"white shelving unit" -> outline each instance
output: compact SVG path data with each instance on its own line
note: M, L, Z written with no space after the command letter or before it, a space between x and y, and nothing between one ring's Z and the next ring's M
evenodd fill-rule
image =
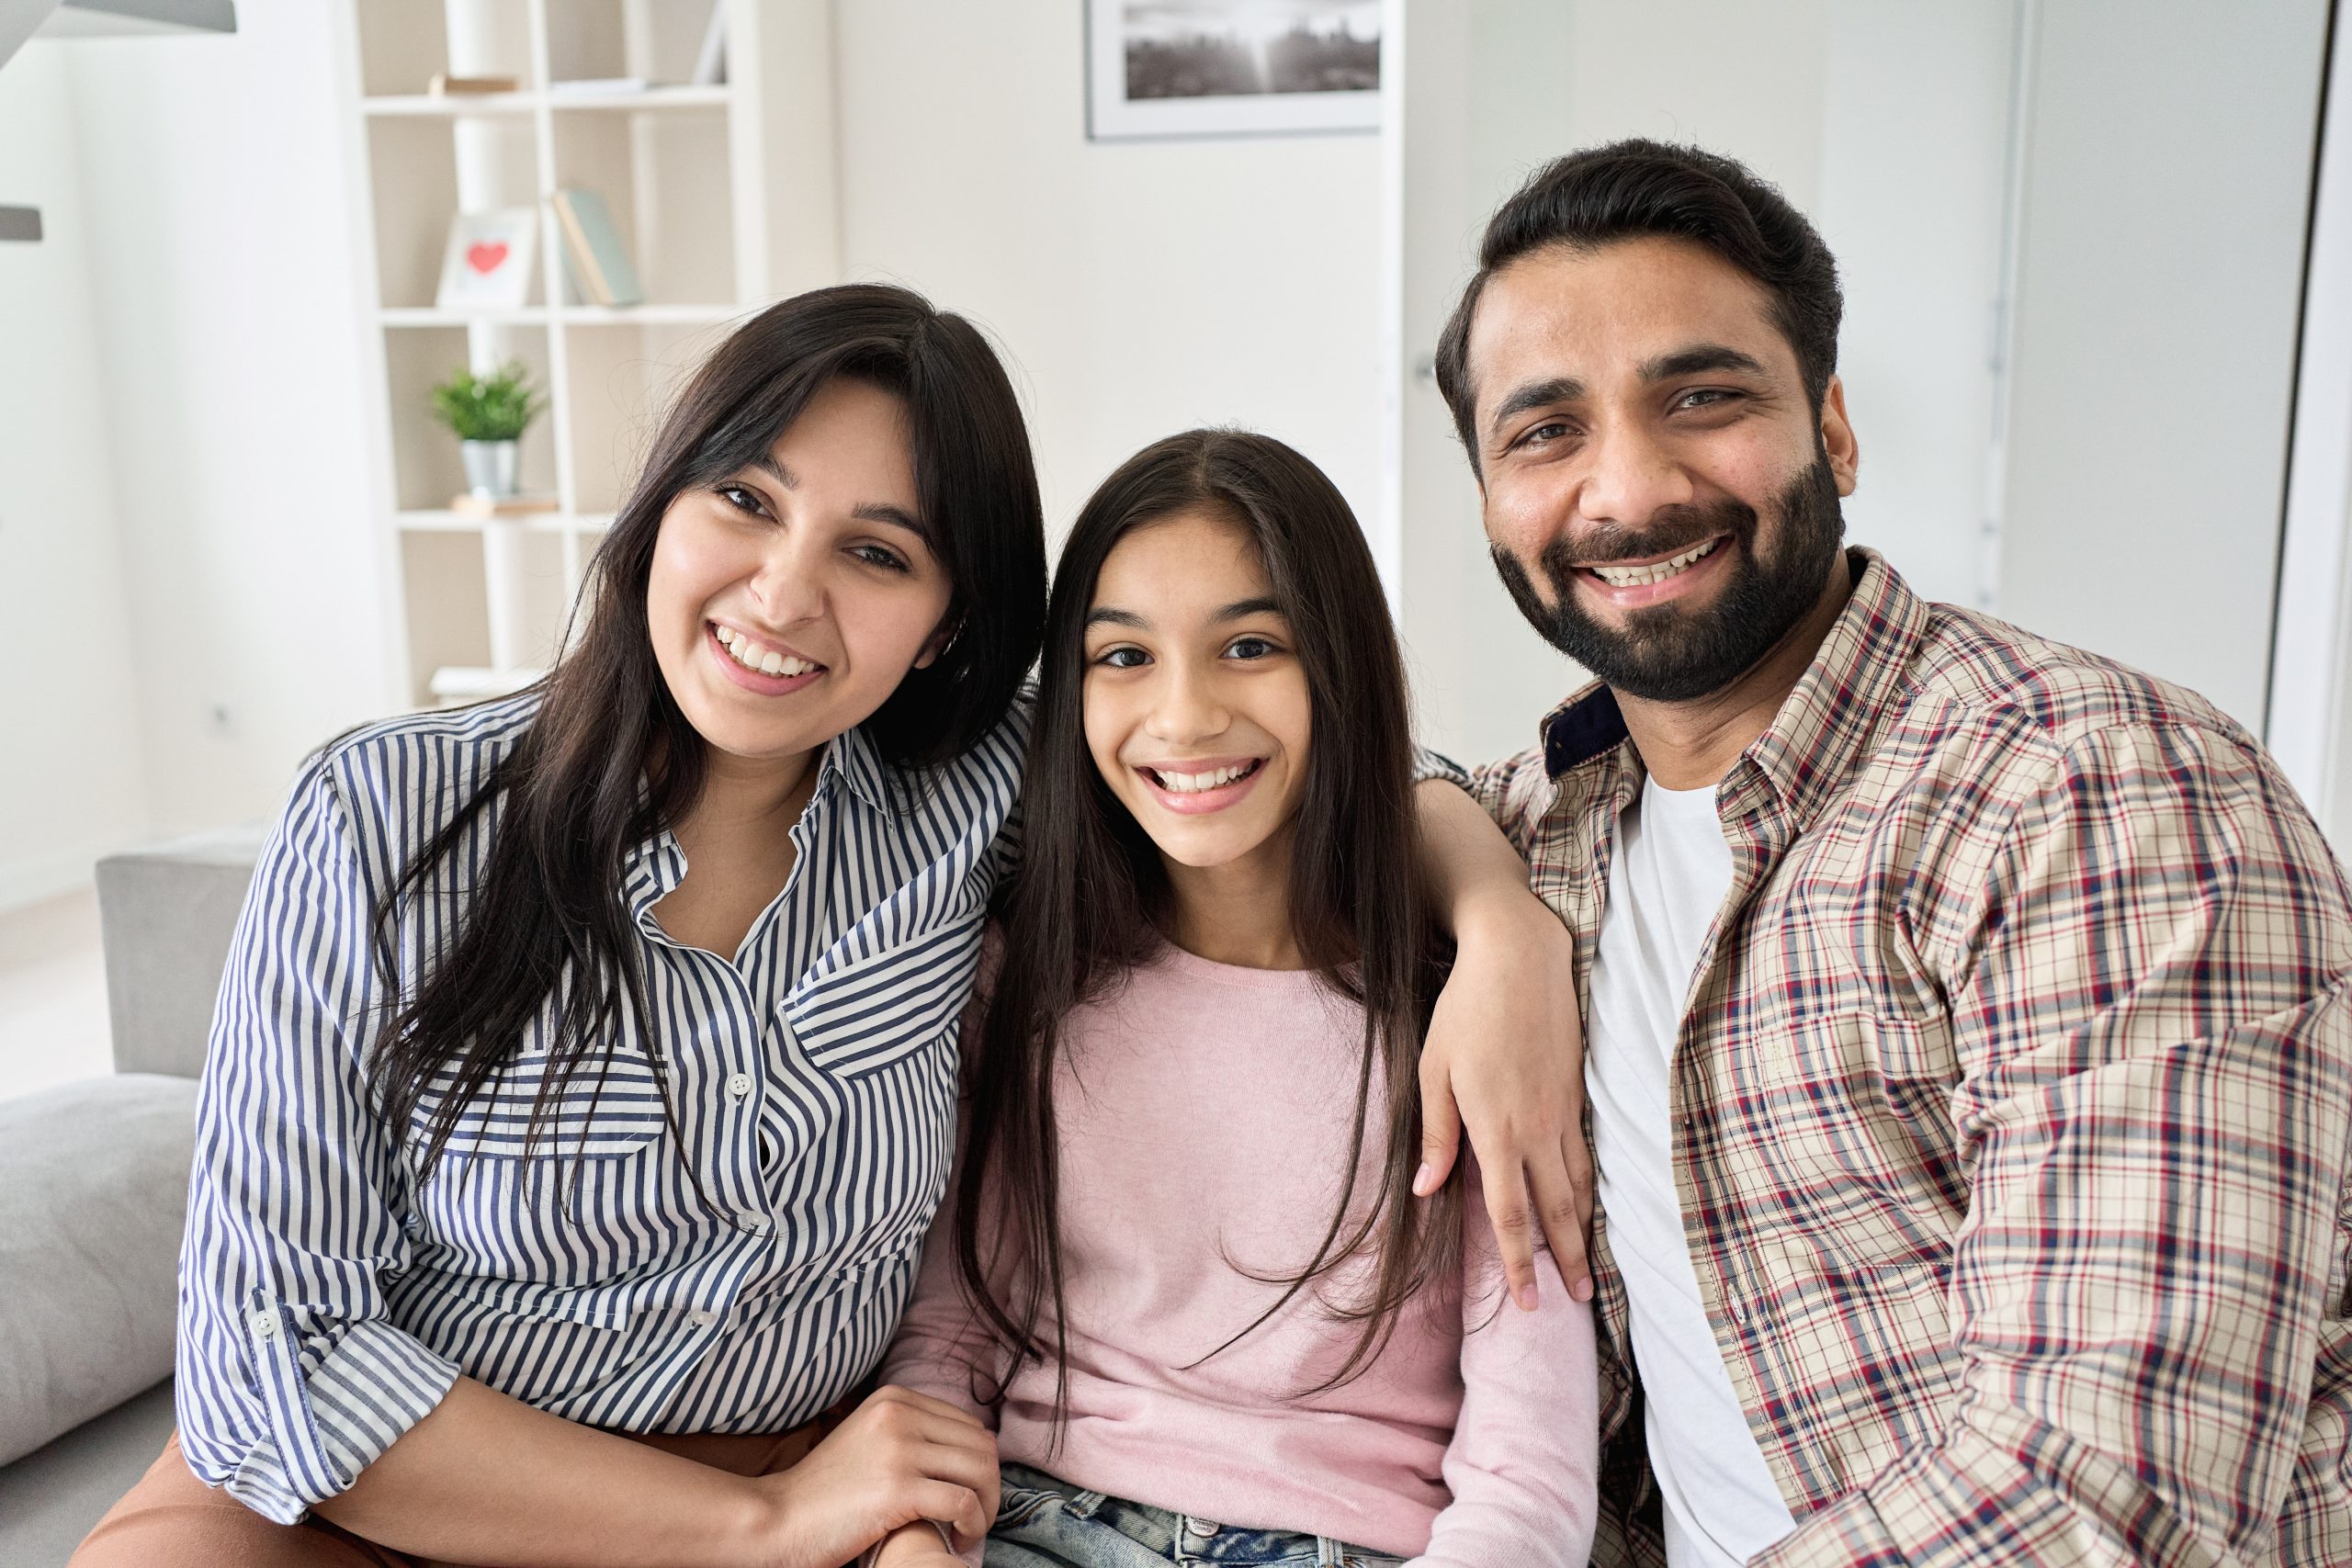
M525 684L556 654L587 565L625 494L663 397L731 324L775 298L835 280L839 271L832 133L830 9L827 0L345 0L356 146L363 297L375 300L375 458L371 502L383 528L403 703L421 705L492 694ZM455 437L429 417L427 389L458 365L484 367L519 359L546 392L547 409L522 443L522 487L553 499L553 510L489 522L448 510L464 485ZM535 206L542 215L531 300L520 309L454 312L434 304L449 222L458 211ZM560 187L598 191L631 248L647 301L618 309L576 303L549 198ZM725 85L688 85L715 6L725 10L728 44ZM515 78L515 92L437 96L425 90L435 73ZM550 89L550 84L619 78L658 84L637 91Z

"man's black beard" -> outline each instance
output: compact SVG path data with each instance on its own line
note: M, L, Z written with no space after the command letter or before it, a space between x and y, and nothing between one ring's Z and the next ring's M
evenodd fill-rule
M1759 661L1819 601L1842 539L1843 520L1835 478L1825 453L1779 497L1778 547L1768 558L1758 552L1758 519L1755 508L1736 500L1664 513L1640 531L1617 528L1580 536L1574 548L1566 536L1552 540L1538 561L1555 596L1550 604L1540 599L1521 561L1498 546L1491 552L1496 569L1523 615L1546 640L1620 693L1653 702L1687 702L1723 690ZM1622 632L1604 626L1582 610L1575 588L1575 564L1661 558L1729 532L1716 552L1735 552L1725 566L1733 574L1710 609L1688 612L1671 603L1631 611Z

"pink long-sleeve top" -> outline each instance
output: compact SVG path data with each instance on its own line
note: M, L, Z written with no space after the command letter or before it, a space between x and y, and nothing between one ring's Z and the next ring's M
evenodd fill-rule
M1339 1387L1310 1393L1345 1361L1359 1331L1322 1305L1360 1294L1372 1264L1353 1259L1227 1349L1216 1349L1273 1303L1283 1287L1249 1277L1295 1273L1311 1258L1339 1199L1351 1136L1363 1014L1309 973L1247 969L1213 963L1172 948L1066 1021L1056 1089L1069 1354L1069 1423L1061 1449L1048 1455L1056 1370L1033 1361L1016 1372L993 1408L980 1404L1004 1367L956 1278L949 1214L943 1206L912 1299L884 1367L885 1379L970 1409L998 1430L1001 1459L1044 1470L1077 1486L1244 1528L1311 1532L1445 1568L1567 1568L1586 1562L1596 1505L1597 1385L1590 1317L1542 1256L1539 1311L1510 1305L1475 1181L1464 1220L1464 1278L1421 1292L1370 1369ZM1376 1183L1385 1116L1375 1083L1358 1185L1359 1202Z

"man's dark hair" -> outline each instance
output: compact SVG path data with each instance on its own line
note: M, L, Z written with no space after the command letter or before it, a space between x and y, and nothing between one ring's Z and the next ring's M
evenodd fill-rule
M1758 281L1771 295L1773 321L1793 348L1808 396L1817 412L1834 371L1842 299L1832 255L1811 223L1773 187L1736 161L1697 148L1630 138L1566 154L1538 169L1489 220L1480 243L1479 265L1442 331L1435 359L1436 378L1474 468L1479 467L1467 343L1479 299L1495 273L1525 254L1555 246L1588 252L1619 241L1654 235L1685 239L1704 246Z

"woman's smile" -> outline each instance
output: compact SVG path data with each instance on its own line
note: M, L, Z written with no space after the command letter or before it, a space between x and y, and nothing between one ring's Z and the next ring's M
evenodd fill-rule
M807 688L826 672L825 665L716 621L707 626L707 639L722 672L739 687L763 695L782 695Z

